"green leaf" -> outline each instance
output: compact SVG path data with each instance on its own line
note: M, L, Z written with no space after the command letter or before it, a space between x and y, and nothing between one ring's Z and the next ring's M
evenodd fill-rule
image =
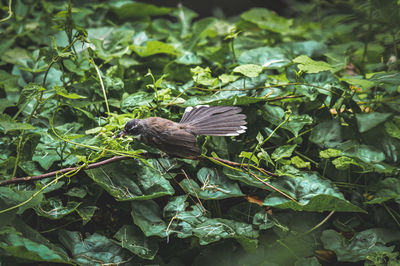
M246 152L242 151L239 156L241 158L247 158L249 160L253 161L257 166L259 165L259 161L256 155L251 152Z
M282 128L286 129L290 131L296 138L299 134L299 131L306 125L311 125L313 122L313 118L306 114L303 115L291 115L289 118L288 122L282 125Z
M95 182L103 188L118 201L134 200L139 199L150 199L166 195L170 195L174 194L174 190L166 179L156 170L141 163L136 163L134 160L129 162L121 162L113 164L105 165L100 168L89 169L85 171Z
M87 236L83 238L80 232L76 232L63 230L58 230L58 236L60 241L70 252L75 261L80 265L107 264L107 263L120 264L132 259L133 257L129 252L113 242L113 241L97 233Z
M158 243L156 239L150 239L144 236L141 230L135 226L131 225L123 225L117 232L114 236L119 242L118 243L120 246L127 249L134 254L142 258L152 260L156 254L158 250Z
M366 163L376 163L381 162L385 160L385 155L383 152L372 146L365 145L361 144L363 145L357 145L345 150L342 154L348 156L357 158Z
M198 171L197 176L198 179L201 183L201 187L195 182L192 180L183 179L180 183L183 189L193 196L197 196L201 199L209 200L210 199L222 199L234 197L239 197L244 196L239 187L237 183L233 182L224 175L216 170L208 168L203 167ZM193 192L193 188L194 190L196 193Z
M175 50L174 46L171 45L160 41L147 41L144 46L135 45L131 45L130 48L137 54L141 57L146 57L151 56L157 54L166 54L177 55L177 51Z
M355 159L345 156L341 156L333 160L332 162L335 167L340 170L347 170L352 165L358 166L362 168L362 164L358 163Z
M48 240L43 238L39 233L28 227L24 224L25 228L24 232L18 232L14 227L8 227L6 231L0 232L0 248L8 254L16 258L31 261L40 261L48 263L50 262L57 263L73 264L68 257L67 253L63 250L55 245L51 244Z
M3 201L7 207L12 207L26 201L29 201L19 207L18 208L17 214L21 214L26 210L37 206L42 202L43 198L43 194L41 193L40 193L34 197L33 197L36 192L37 191L31 191L12 189L8 187L0 187L0 201Z
M223 74L219 76L218 79L221 80L222 84L225 84L236 81L239 77L240 76L235 75Z
M64 87L56 86L53 88L56 90L57 94L63 97L70 99L79 99L88 98L85 96L79 95L75 93L68 93L68 92Z
M295 165L298 168L305 168L310 169L311 165L310 166L310 162L306 162L298 156L295 156L291 158L291 164Z
M325 158L325 159L334 157L338 157L338 156L342 155L342 151L334 149L330 149L332 148L328 149L325 150L321 151L320 150L319 156L320 154L320 158Z
M238 63L241 65L249 64L253 64L260 65L268 69L280 68L289 65L290 61L287 56L286 51L278 47L271 47L265 46L267 47L261 47L252 49L248 49L241 53L238 58Z
M142 91L140 91L130 95L121 101L121 110L124 112L132 112L136 107L143 106L148 106L153 100L154 96L152 94Z
M400 117L397 116L393 118L393 121L388 121L384 124L386 132L392 137L398 139L400 139Z
M40 216L43 216L50 219L57 220L55 219L60 219L69 214L73 213L82 203L80 202L68 201L64 206L63 202L59 199L55 198L50 198L43 202L39 206L35 208L36 213Z
M21 123L17 122L6 114L0 114L0 126L1 126L4 133L6 133L10 131L23 130L28 130L35 129L35 127L29 124L25 123Z
M336 253L338 261L343 262L355 262L366 259L367 255L381 251L391 252L394 250L394 246L385 246L387 243L400 240L400 232L388 229L373 228L358 233L350 240L348 240L339 233L331 229L323 231L321 239L324 245L324 248L334 251Z
M275 13L264 8L253 8L241 14L241 19L251 22L255 24L262 29L264 29L275 32L281 34L288 32L293 22L293 19L287 19L283 17L276 15Z
M290 209L298 211L316 211L320 212L325 211L358 212L365 212L364 210L346 200L341 192L337 188L333 186L329 180L324 179L316 172L309 172L301 171L289 166L285 166L279 178L270 183L275 187L292 196L294 196L298 203L294 202L280 194L274 193L269 196L264 200L263 205L285 209Z
M253 64L244 64L246 65L241 65L234 68L233 71L233 72L240 73L248 77L256 77L262 72L263 68L262 66Z
M196 83L207 86L213 86L217 84L218 83L218 79L211 76L211 71L209 67L205 68L199 67L201 66L196 66L195 68L191 68L190 70L193 76L193 79Z
M41 86L38 84L33 83L29 83L29 84L25 86L21 92L18 102L18 105L22 105L30 101L42 91L46 90Z
M330 71L334 69L331 65L325 62L321 61L315 61L305 55L301 55L292 60L294 61L293 62L298 64L298 69L306 73L318 73L324 71Z
M384 113L374 112L372 113L368 113L356 114L357 125L360 133L366 132L367 131L386 121L392 114L388 113Z
M198 237L201 245L206 245L210 243L215 242L223 238L234 238L238 240L246 250L250 251L254 251L258 245L258 241L256 240L258 236L258 231L254 230L252 226L249 224L234 221L220 218L216 218L214 219L209 219L203 223L197 225L193 230L194 235Z
M167 224L162 220L161 215L161 211L158 205L152 200L148 200L144 201L133 201L131 204L132 211L131 214L133 218L134 223L142 230L146 237L154 236L165 237L167 236Z
M342 130L340 125L338 121L334 120L330 120L321 123L315 126L312 131L310 138L310 141L322 147L333 148L335 148L341 141L342 143Z
M354 86L358 86L364 89L370 89L373 85L374 87L375 83L371 81L363 79L355 78L350 76L348 77L344 77L340 79L340 80L344 81L349 84Z
M368 204L380 204L387 201L392 200L399 204L400 202L400 182L397 178L393 178L389 177L382 180L378 182L376 189L376 192L372 199L368 201L365 202Z
M0 98L0 114L2 114L5 109L12 106L15 106L15 104L11 101L7 99L4 99Z
M387 265L396 265L400 264L399 253L400 252L393 252L380 251L373 253L369 253L366 257L365 266L369 266L382 265L382 266Z
M287 145L281 146L275 149L271 156L273 159L278 160L284 158L290 157L292 154L297 145L296 144L294 145Z
M191 51L203 36L204 33L217 22L217 19L212 17L207 17L209 18L204 18L197 21L193 24L191 32L192 35L190 39L189 39L183 43L185 48L186 49L190 51L190 49Z

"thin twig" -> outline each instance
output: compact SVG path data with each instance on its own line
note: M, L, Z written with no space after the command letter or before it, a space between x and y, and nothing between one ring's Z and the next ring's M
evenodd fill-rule
M259 181L265 185L276 191L289 199L296 203L297 203L299 202L295 200L295 199L283 192L271 185L266 182L253 173L251 172L249 172L250 174L251 175Z
M198 195L191 182L190 183L190 179L187 175L186 173L182 168L181 170L182 172L188 181L193 190L193 192L195 195L199 203L203 209L203 212L206 212L206 210L201 201Z
M336 211L331 211L322 221L315 226L309 230L301 234L301 236L307 235L308 234L315 230L324 224L335 212Z

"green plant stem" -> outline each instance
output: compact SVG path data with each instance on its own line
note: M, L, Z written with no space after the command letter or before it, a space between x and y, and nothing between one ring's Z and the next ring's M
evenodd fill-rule
M260 144L259 142L253 150L251 155L248 159L248 163L246 164L250 164L251 159L252 161L253 156L255 156L255 152L261 147L274 135L276 131L288 121L290 117L290 114L287 114L284 121L283 121L272 131L268 137L264 139ZM245 158L243 158L242 162L243 162ZM248 169L250 169L249 167Z
M91 59L90 62L94 65L97 75L98 76L101 87L103 94L106 107L107 113L107 115L110 115L110 111L107 97L106 92L104 85L99 68L98 68L93 59Z
M0 23L8 20L13 16L12 5L12 0L9 0L8 11L7 9L8 15L6 18L0 20Z
M310 162L311 162L318 167L319 165L319 163L313 160L307 156L300 153L301 152L295 151L294 152L294 153Z
M331 216L335 213L335 211L331 211L322 221L315 226L309 230L301 234L300 235L300 236L304 236L319 228L320 227L329 220Z
M56 178L44 186L39 190L33 194L30 198L18 204L3 210L0 210L0 214L13 210L22 206L26 204L32 200L36 197L45 189L51 185L57 182L63 177L73 173L76 171L77 172L81 170L85 165L82 165L82 166L75 168L72 170L67 172Z
M389 209L385 203L382 204L386 210L393 219L397 225L399 227L400 227L400 223L399 221L394 215L390 209L390 207Z
M12 174L12 178L16 178L15 177L18 167L19 161L21 157L21 154L23 146L22 144L25 136L25 130L22 130L20 136L19 141L17 147L17 156L15 161L13 170ZM29 124L30 120L32 119L36 112L42 100L43 94L43 90L39 91L39 96L36 97L36 101L34 106L29 116L26 120L25 123ZM54 63L56 63L59 59L60 57L58 53L57 56L53 58L46 70L44 77L42 81L42 87L45 88L45 85L47 78L49 72ZM75 39L74 41L61 51L64 52L71 48L78 39ZM25 106L22 108L25 108L26 104Z

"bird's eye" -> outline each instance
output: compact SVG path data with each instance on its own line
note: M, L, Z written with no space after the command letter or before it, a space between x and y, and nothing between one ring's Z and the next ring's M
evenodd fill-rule
M138 125L137 121L136 120L136 119L129 121L125 126L125 131L130 133L131 134L137 129Z

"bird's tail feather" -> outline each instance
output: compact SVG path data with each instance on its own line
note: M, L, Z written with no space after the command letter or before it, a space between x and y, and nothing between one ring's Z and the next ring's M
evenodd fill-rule
M245 121L246 117L244 114L239 113L243 110L239 107L229 106L198 106L194 107L188 107L185 112L180 122L182 124L188 125L190 129L194 134L198 135L221 136L236 136L245 132L247 122Z

